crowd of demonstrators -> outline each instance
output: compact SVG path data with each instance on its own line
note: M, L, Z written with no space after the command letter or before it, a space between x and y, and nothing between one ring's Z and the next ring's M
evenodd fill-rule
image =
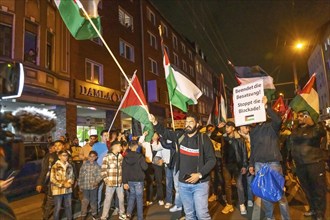
M71 142L66 138L49 143L49 150L42 162L42 169L38 182L37 191L45 193L43 204L43 219L49 219L54 208L54 219L60 219L59 210L64 206L66 218L72 219L71 203L74 190L81 190L81 219L87 219L89 208L93 219L108 219L113 206L119 213L119 219L130 219L136 214L137 219L144 219L143 207L155 203L173 212L181 211L183 216L187 219L211 219L208 207L208 203L216 200L223 205L222 214L228 214L234 211L235 203L232 197L232 185L235 181L238 198L236 205L242 215L247 215L247 207L253 207L254 197L251 190L251 183L256 173L266 164L278 173L285 175L286 164L285 159L292 157L300 183L307 197L310 210L303 215L312 216L316 219L324 219L326 203L325 155L320 146L324 141L325 131L322 125L313 122L308 112L304 111L298 113L298 125L294 126L292 130L282 126L281 118L267 105L267 99L263 98L267 115L267 121L247 126L236 127L234 121L229 120L216 126L209 125L201 129L198 123L198 119L194 114L188 113L186 118L185 129L173 131L162 126L152 114L149 119L154 125L155 132L150 142L145 141L146 133L139 137L131 137L123 132L103 130L100 134L100 142L97 135L91 135L84 146L80 148L78 138L73 138ZM288 203L284 193L279 203L282 219L290 219ZM266 220L274 219L272 202L262 199ZM125 210L125 200L128 204Z

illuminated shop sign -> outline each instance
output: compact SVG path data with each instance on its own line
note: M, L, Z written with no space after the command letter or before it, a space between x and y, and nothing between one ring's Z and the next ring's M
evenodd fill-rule
M75 80L75 98L95 102L99 102L107 104L118 104L121 102L122 98L122 92L116 90L86 82L85 81Z

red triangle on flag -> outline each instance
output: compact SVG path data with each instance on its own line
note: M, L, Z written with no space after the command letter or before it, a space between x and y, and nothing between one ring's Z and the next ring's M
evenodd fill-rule
M306 84L300 92L300 94L307 93L309 94L314 85L316 78L316 73L314 73Z
M134 106L141 106L141 102L140 101L136 95L131 87L129 87L124 96L121 108L124 108ZM138 79L135 74L134 75L131 82L132 86L133 86L140 97L144 105L148 105L147 104L142 88Z

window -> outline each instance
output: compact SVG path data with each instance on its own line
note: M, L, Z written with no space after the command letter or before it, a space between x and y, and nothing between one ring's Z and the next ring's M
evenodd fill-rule
M47 31L47 38L46 55L46 68L50 70L51 70L53 66L52 67L53 59L53 38L54 38L53 34L49 31Z
M119 18L119 22L124 26L132 31L133 31L133 17L125 11L123 9L119 8L118 10Z
M155 35L154 35L150 32L148 30L149 40L149 45L154 48L157 49L157 44Z
M103 65L91 60L87 59L86 58L85 65L85 69L86 81L88 81L93 83L102 85L103 83Z
M178 49L178 43L177 38L173 33L172 38L172 40L174 49Z
M25 21L25 25L24 44L24 61L29 62L35 64L37 64L37 46L38 38L37 40L38 32L38 26L34 23L29 21Z
M192 53L192 51L188 50L188 55L190 60L193 60Z
M183 59L182 61L183 71L187 72L187 65L185 61Z
M156 24L156 18L154 12L152 12L150 8L147 8L147 17L150 22L155 26Z
M168 29L166 25L162 22L161 23L163 33L163 37L164 36L168 37Z
M158 65L156 61L149 57L149 71L157 75L158 75Z
M192 66L189 66L189 74L192 76L194 76L194 70Z
M134 47L125 42L126 41L120 40L119 51L120 49L120 56L121 56L133 62L134 62Z
M181 48L183 53L186 54L186 48L183 42L181 42Z
M174 65L175 65L179 67L179 62L178 55L176 53L172 53L174 54Z
M169 53L169 49L164 43L164 48L166 51L168 55Z
M0 13L0 56L4 56L10 58L12 57L12 32L13 16L9 14L1 12Z

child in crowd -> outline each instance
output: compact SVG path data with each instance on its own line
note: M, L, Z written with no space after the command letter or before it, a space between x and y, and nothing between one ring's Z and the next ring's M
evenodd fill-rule
M51 187L51 191L54 198L55 207L54 212L54 220L58 220L60 219L59 215L62 203L62 200L64 200L64 204L66 216L68 220L72 220L72 210L71 205L72 189L72 185L74 182L74 176L73 169L72 165L68 161L68 154L66 150L62 150L58 152L59 161L58 159L52 167L50 177Z
M138 220L143 220L143 194L145 173L143 172L147 170L148 166L143 155L136 152L138 145L138 141L131 141L130 146L130 150L127 154L123 162L123 177L124 189L130 190L128 203L127 210L127 218L130 219L135 205L135 200L137 205L137 214Z
M96 151L90 151L88 158L88 159L82 166L80 170L80 176L79 174L78 184L83 193L83 198L81 204L81 218L82 220L86 219L87 215L87 210L89 203L91 207L91 211L93 219L96 219L97 211L97 199L98 185L101 180L102 180L101 173L101 167L94 161L96 160L98 155Z

